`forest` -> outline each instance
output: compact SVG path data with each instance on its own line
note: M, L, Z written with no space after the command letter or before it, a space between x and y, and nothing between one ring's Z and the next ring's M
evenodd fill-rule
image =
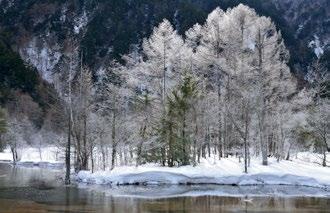
M313 63L308 66L303 85L298 86L298 79L289 69L290 54L286 46L281 32L270 18L259 15L250 7L241 4L225 11L218 7L210 13L203 24L196 24L181 36L175 29L174 25L165 19L155 26L150 36L144 38L141 46L137 45L128 54L122 55L120 60L105 62L102 69L95 73L82 61L88 61L83 47L79 47L73 37L66 47L71 54L63 57L65 62L59 67L60 72L54 74L52 83L45 83L35 75L33 69L16 58L4 44L0 43L0 62L0 69L6 72L1 78L1 93L0 128L1 148L9 146L12 154L13 162L18 162L20 158L19 150L27 146L34 146L40 149L45 146L55 146L61 149L66 166L66 183L70 183L70 169L74 168L75 172L86 170L112 170L116 167L129 165L137 166L152 163L165 167L198 166L202 159L213 157L218 160L236 156L244 166L243 172L249 173L251 159L258 158L261 164L267 166L269 158L274 158L278 161L289 160L298 152L307 151L320 154L322 167L330 166L326 155L330 151L329 132L330 126L329 73L321 53L315 55ZM15 75L6 64L14 64L16 69L31 75L19 73ZM37 87L31 86L32 80ZM1 99L7 93L6 100Z

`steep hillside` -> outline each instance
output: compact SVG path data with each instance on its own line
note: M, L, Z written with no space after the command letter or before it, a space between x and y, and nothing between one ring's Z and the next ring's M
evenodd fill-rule
M5 107L8 113L16 116L25 115L31 120L36 127L40 127L43 123L43 119L53 101L51 96L55 94L48 83L42 79L35 68L27 64L21 59L20 55L11 49L7 41L6 36L0 34L0 108Z
M329 13L330 9L328 0L273 0L269 1L255 0L136 0L73 0L69 1L59 0L47 0L43 1L31 0L0 0L0 31L11 34L11 47L21 55L23 59L36 67L41 73L44 79L52 82L52 73L61 71L61 64L65 64L64 58L74 49L84 52L83 61L96 71L110 59L119 58L130 50L139 47L143 38L149 35L155 25L165 18L169 19L181 34L197 22L202 22L210 11L219 6L223 9L242 3L254 8L259 14L270 16L281 30L291 53L290 65L294 73L306 73L306 67L315 57L316 53L323 53L323 57L329 61L329 49L330 37L329 26L330 22Z

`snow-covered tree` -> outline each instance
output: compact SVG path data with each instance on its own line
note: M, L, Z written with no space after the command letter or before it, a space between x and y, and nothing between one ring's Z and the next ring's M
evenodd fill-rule
M311 111L310 117L308 119L309 128L315 141L317 146L321 148L322 149L320 149L323 154L323 159L322 164L325 168L327 162L326 157L326 152L330 152L330 144L329 140L330 134L330 103L329 99L323 99L318 102L318 103Z
M330 74L325 66L325 65L320 62L320 59L317 59L317 60L313 62L311 66L309 67L308 72L305 78L309 83L311 87L311 91L312 91L316 100L314 101L319 102L321 98L327 98L330 96L329 91Z
M164 107L166 97L168 90L174 86L179 74L182 72L183 65L182 60L182 49L184 45L183 39L177 33L173 28L171 24L168 20L164 19L162 23L159 24L159 26L154 28L153 32L149 38L144 40L143 44L143 48L142 53L147 57L144 70L145 75L149 77L149 83L152 87L148 89L153 93L159 95L161 98L162 106Z
M89 147L88 134L89 116L91 112L92 108L93 100L93 83L91 71L86 67L85 67L80 71L77 83L76 91L77 97L75 109L76 109L76 113L74 117L77 119L76 124L73 130L76 137L76 148L78 163L79 170L87 169L88 165Z
M77 170L92 168L112 169L117 165L133 164L137 166L147 162L154 162L169 166L192 164L196 165L203 158L214 156L214 160L236 154L239 158L244 157L244 172L248 172L250 155L262 156L262 164L267 165L269 156L276 157L279 161L289 155L293 148L298 146L298 133L301 129L309 128L309 132L318 135L317 140L328 146L327 132L319 132L320 125L327 127L325 114L328 110L327 93L328 77L318 62L314 64L307 75L312 89L297 93L296 88L296 81L291 74L288 65L289 55L280 32L270 18L259 16L253 9L241 4L226 11L217 8L211 12L203 24L196 24L181 37L168 20L163 20L143 42L141 49L135 48L130 54L123 56L123 64L116 61L105 61L93 77L91 70L75 63L78 59L76 50L73 49L68 64L63 64L63 77L54 83L60 98L54 105L58 108L49 112L50 119L44 123L42 131L34 131L36 138L45 134L46 128L52 119L60 121L53 124L55 137L62 137L67 132L66 154L68 172L70 168L71 147L73 147L74 163ZM29 144L32 137L26 137L26 131L22 131L22 136ZM59 115L59 109L65 109L63 115ZM310 97L314 97L315 105ZM309 108L311 113L307 116Z
M310 115L308 118L308 125L307 129L311 131L313 137L316 142L316 145L320 147L323 154L323 160L322 165L326 167L326 152L330 150L329 133L330 125L329 121L330 119L329 115L330 109L329 93L329 89L330 76L328 71L324 65L320 63L319 59L313 63L308 72L306 78L309 82L311 87L310 89L312 93L314 100L314 105L310 111Z
M255 57L256 61L255 66L257 79L256 77L257 105L257 111L259 130L259 139L261 147L262 156L264 165L268 165L267 158L269 151L269 140L272 134L272 119L276 110L276 107L280 101L286 98L294 92L295 85L289 69L287 65L288 59L288 54L286 49L280 32L277 31L273 22L268 18L264 17L260 17L255 25L256 29L255 40Z
M125 116L128 111L128 99L130 95L130 91L125 86L125 79L120 75L124 72L124 67L114 60L109 66L105 72L101 77L98 90L100 102L97 105L97 109L101 116L105 117L106 121L111 125L110 129L111 141L111 170L115 167L118 146L121 141L120 138L124 134L119 134L121 125L125 119Z

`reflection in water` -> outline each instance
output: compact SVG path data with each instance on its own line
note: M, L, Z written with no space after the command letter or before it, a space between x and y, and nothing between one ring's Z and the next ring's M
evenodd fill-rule
M79 184L77 187L100 192L104 192L107 196L124 197L149 198L154 199L158 198L183 197L210 196L235 197L243 197L241 196L256 197L274 196L281 197L299 197L303 196L314 197L330 197L330 192L325 189L316 188L310 187L298 186L276 185L264 185L242 186L220 185L171 185L145 186L141 185L137 186L136 185L128 186L118 186L94 185Z
M206 212L251 212L257 211L264 212L268 211L289 212L328 212L329 200L324 199L296 198L276 198L272 197L264 198L257 198L253 199L252 203L246 202L245 203L244 198L222 197L205 196L207 197L189 197L175 198L156 200L142 200L128 199L124 202L120 202L117 206L117 210L120 210L126 207L125 211L130 212Z
M303 187L275 186L262 187L258 186L244 187L204 185L194 186L154 186L150 187L142 186L133 186L113 187L97 186L93 187L89 186L78 186L65 187L55 177L63 172L61 171L33 168L24 168L20 167L14 168L8 165L0 164L0 212L95 212L122 212L126 213L131 212L135 213L146 212L225 212L329 212L330 201L329 192L322 195L328 197L296 197L291 195L297 193L308 193L314 196L320 189ZM276 195L274 192L281 192L281 196ZM223 196L214 196L218 194Z
M58 180L58 176L63 172L59 170L54 170L43 168L43 169L35 167L27 168L16 166L16 167L9 164L6 164L0 163L0 187L21 187L30 186L39 182L45 184L49 184L53 186L59 186L62 184L56 180Z
M1 212L27 212L27 208L31 212L45 212L49 211L60 212L128 212L136 213L145 212L198 212L278 212L329 212L328 208L330 204L329 199L319 198L276 198L272 197L266 198L259 198L253 199L253 203L245 202L244 198L222 197L205 196L201 197L187 197L163 199L156 199L120 198L108 197L110 198L99 200L89 199L84 202L78 200L72 203L59 204L45 203L37 203L29 201L15 200L0 199Z

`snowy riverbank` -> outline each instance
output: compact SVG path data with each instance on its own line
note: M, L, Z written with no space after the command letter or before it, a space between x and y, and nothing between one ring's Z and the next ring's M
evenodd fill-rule
M173 184L211 184L234 185L292 185L318 187L326 187L330 189L330 167L321 167L322 155L308 152L299 153L290 161L283 160L278 163L275 158L269 158L269 166L262 166L259 159L255 158L251 159L251 163L248 174L243 173L243 160L240 164L238 158L233 157L217 160L212 157L207 159L201 159L201 163L195 167L191 166L187 166L170 168L152 164L147 164L139 167L131 166L118 166L112 171L99 171L92 173L89 171L81 171L75 177L78 182L90 184L124 185L131 184L152 185ZM41 149L29 147L19 150L21 158L17 165L30 166L49 167L64 168L64 152L56 147L45 147ZM0 152L0 161L12 162L12 155L9 149L5 149L4 152ZM327 158L330 159L330 152Z
M299 186L322 187L330 188L330 167L323 167L315 163L317 156L313 155L309 156L309 153L301 153L298 158L291 161L284 161L276 162L276 159L270 158L268 167L261 165L259 159L252 159L248 174L243 174L243 163L239 163L238 158L230 158L218 160L214 162L213 158L203 159L201 163L195 167L191 166L185 166L177 168L172 168L162 167L153 164L149 164L137 167L131 166L123 166L115 168L113 171L100 171L93 173L89 171L82 171L77 174L76 178L78 182L92 184L125 185L142 184L140 185L187 184L210 184L233 185L294 185Z
M63 151L56 147L52 146L48 147L44 147L40 149L36 148L30 147L23 148L18 150L19 158L19 162L17 162L17 165L27 166L31 166L48 167L63 168L64 164ZM0 152L0 161L7 162L12 162L12 154L9 148L7 148L2 152Z

